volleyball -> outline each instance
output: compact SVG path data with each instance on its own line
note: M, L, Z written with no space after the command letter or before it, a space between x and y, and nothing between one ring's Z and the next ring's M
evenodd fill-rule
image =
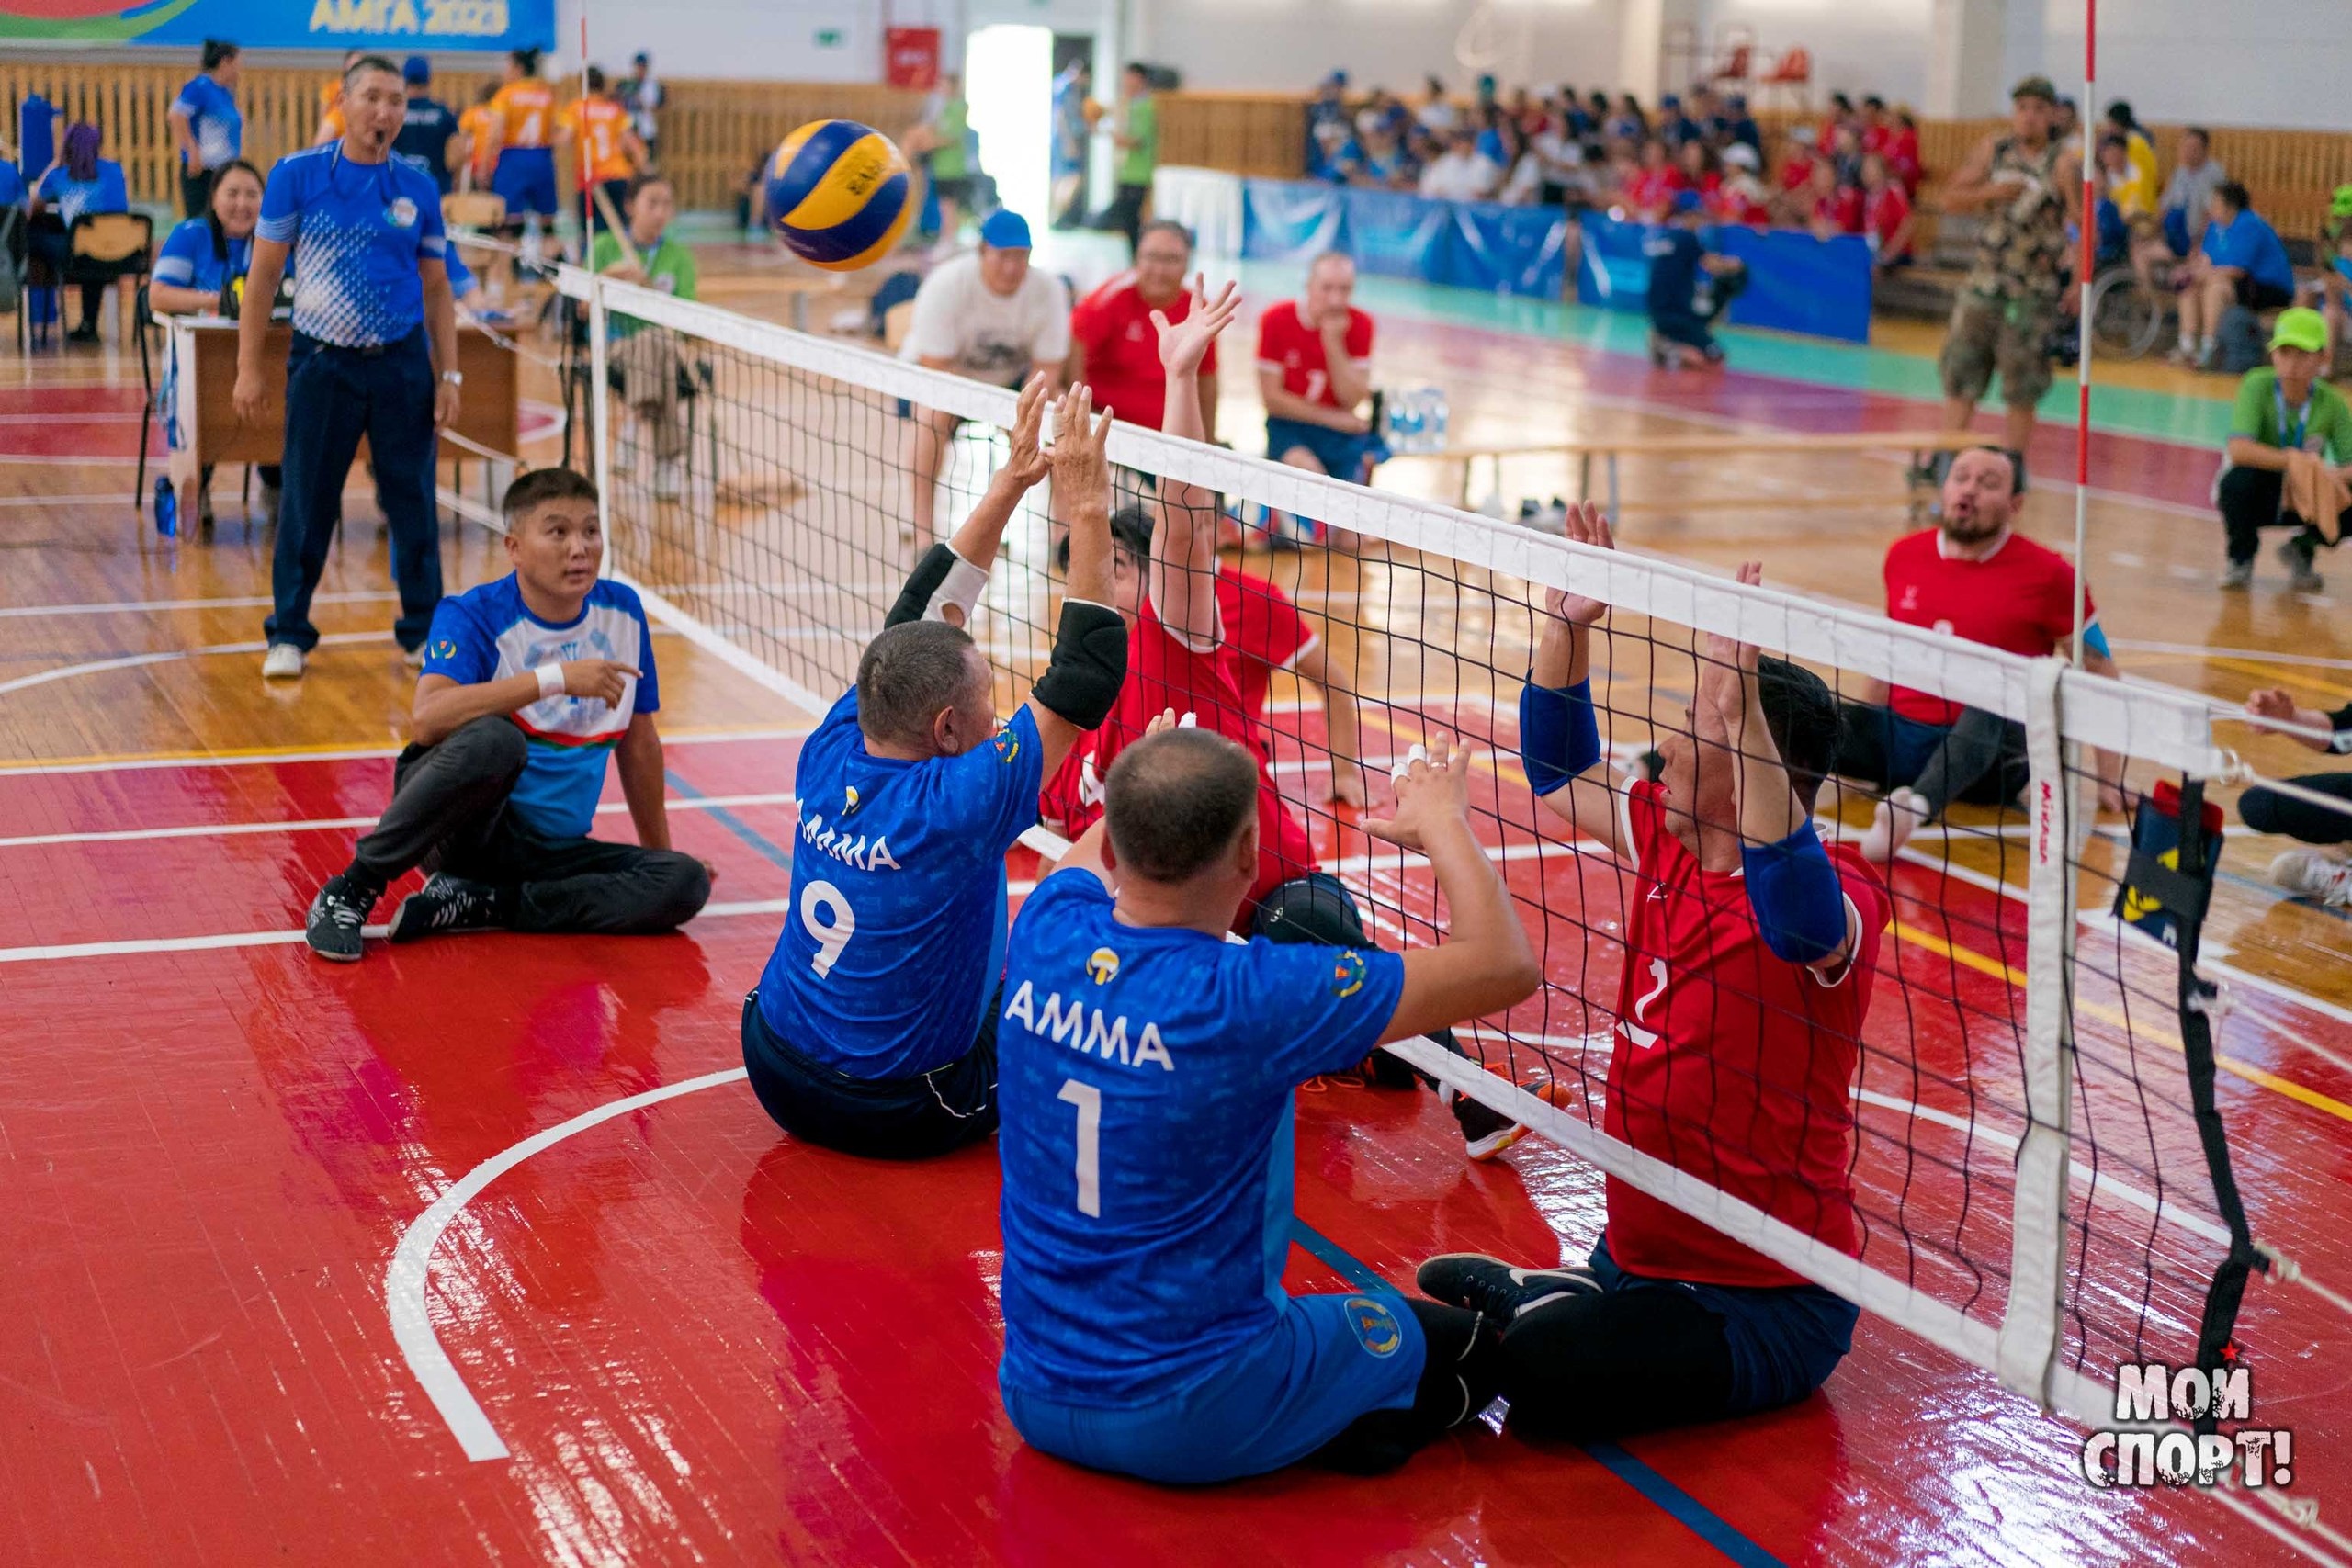
M913 212L911 175L903 153L888 138L866 125L832 118L803 126L786 138L770 161L765 190L767 213L786 247L812 265L831 271L850 271L866 266L888 253L897 244Z

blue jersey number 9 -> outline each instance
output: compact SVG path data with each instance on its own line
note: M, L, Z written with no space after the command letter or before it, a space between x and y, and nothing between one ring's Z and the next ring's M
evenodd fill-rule
M855 931L855 919L850 904L841 891L829 882L820 880L808 884L803 889L797 905L805 928L819 945L811 965L819 976L827 976Z

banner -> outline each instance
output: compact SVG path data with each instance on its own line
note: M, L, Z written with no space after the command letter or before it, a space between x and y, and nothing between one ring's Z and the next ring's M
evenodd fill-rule
M379 48L403 54L551 48L555 41L554 0L152 0L146 5L126 6L116 0L0 0L0 41L72 45L198 45L210 38L232 39L246 50Z
M1749 270L1747 289L1730 303L1728 323L1861 343L1869 342L1873 285L1871 253L1864 239L1841 235L1824 241L1808 232L1722 225L1702 231L1708 248L1743 260ZM1648 227L1588 211L1580 216L1584 243L1577 298L1586 305L1645 313L1649 263L1642 249Z
M1406 193L1306 182L1251 179L1242 183L1242 254L1247 258L1303 262L1328 250L1346 251L1364 273L1521 297L1557 299L1565 280L1567 216L1563 209L1429 200Z

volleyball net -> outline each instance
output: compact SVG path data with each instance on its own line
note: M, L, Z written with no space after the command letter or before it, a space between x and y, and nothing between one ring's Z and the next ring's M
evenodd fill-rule
M2221 1116L2234 1091L2215 992L2197 965L2199 919L2220 838L2205 809L2234 762L2215 742L2209 702L2018 658L1772 586L1748 587L1681 561L1611 550L1121 424L1110 439L1120 505L1177 481L1216 496L1201 525L1246 533L1266 519L1310 520L1335 543L1239 558L1296 606L1314 637L1313 682L1273 661L1261 729L1276 786L1384 947L1436 942L1445 917L1426 861L1371 839L1336 795L1359 773L1375 816L1389 796L1390 767L1433 731L1464 737L1483 754L1473 794L1478 833L1501 869L1543 961L1546 983L1521 1006L1457 1031L1464 1056L1414 1040L1391 1050L1584 1159L2091 1427L2113 1427L2119 1365L2284 1365L2309 1345L2304 1298L2240 1294L2251 1274L2297 1272L2264 1235L2266 1193L2239 1197ZM1553 589L1611 606L1592 637L1592 689L1610 771L1641 775L1692 723L1689 711L1717 637L1803 663L1846 703L1881 703L1893 685L1999 717L2018 749L1986 804L1958 804L1885 868L1894 916L1878 946L1865 1024L1796 1069L1730 1050L1702 1065L1701 1120L1658 1111L1634 1143L1611 1133L1611 1050L1646 1036L1663 998L1682 984L1708 987L1728 1018L1752 979L1625 948L1636 874L1543 808L1521 761L1520 695ZM1013 393L726 310L567 270L560 285L588 316L574 376L585 384L584 447L607 502L609 558L660 618L811 716L838 700L920 552L962 520L1005 458ZM1042 486L1012 524L969 627L996 671L1002 712L1046 666L1061 595L1050 496ZM1790 1122L1794 1113L1846 1124L1844 1169L1767 1173L1723 1149L1726 1108L1748 1107L1759 1138ZM1860 836L1875 794L1833 776L1816 803L1823 836ZM2271 1489L2226 1496L2266 1528L2347 1546ZM936 434L935 535L904 533L925 452L925 410ZM2096 795L2109 757L2123 762L2137 817L2098 825ZM1224 633L1246 659L1251 631L1227 615ZM1836 1190L1852 1186L1850 1246Z

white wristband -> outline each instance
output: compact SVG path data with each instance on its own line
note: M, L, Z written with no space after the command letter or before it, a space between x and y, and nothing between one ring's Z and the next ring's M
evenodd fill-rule
M562 663L552 661L537 666L536 672L539 695L542 699L561 694L566 687Z
M967 624L974 608L984 592L989 579L989 573L956 555L945 577L925 609L923 619L944 621L944 605L955 604Z

